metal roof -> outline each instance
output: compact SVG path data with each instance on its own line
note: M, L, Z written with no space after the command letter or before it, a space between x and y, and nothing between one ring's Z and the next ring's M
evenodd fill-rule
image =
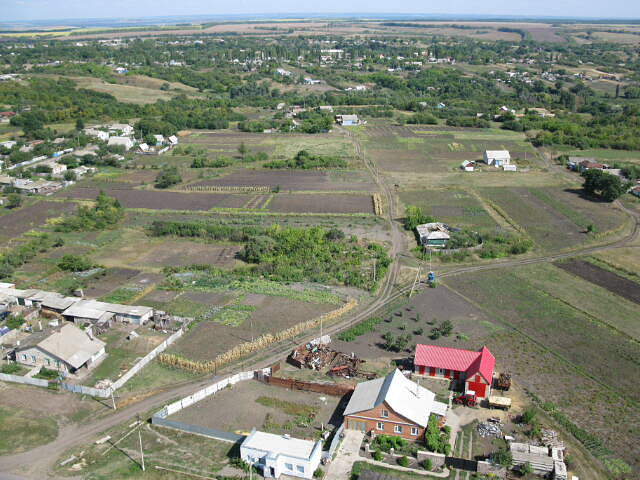
M492 381L495 364L495 358L491 353L486 346L478 351L473 351L442 346L418 344L415 351L414 364L418 366L432 367L464 372L470 377L478 373L488 382Z
M248 437L242 442L241 447L254 449L263 451L272 455L278 455L291 456L302 459L309 459L318 443L312 441L299 439L275 434L258 431L254 429Z
M427 389L408 379L398 369L384 377L361 383L357 385L343 415L350 415L371 409L385 402L396 413L422 427L426 427L431 413L446 416L447 406L434 401L435 394Z
M40 349L64 361L76 369L81 367L85 363L94 355L102 350L105 346L104 342L95 338L90 338L88 334L71 324L65 324L63 327L55 331L37 344Z

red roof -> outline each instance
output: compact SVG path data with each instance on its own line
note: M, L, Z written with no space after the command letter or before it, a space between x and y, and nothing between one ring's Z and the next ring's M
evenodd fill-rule
M466 372L468 378L478 373L488 382L492 381L495 364L495 358L491 353L486 346L478 351L473 351L461 349L431 345L417 344L414 362L415 366L425 366L446 369L463 372Z
M17 113L14 112L8 111L2 111L4 112L0 112L0 116L13 116Z

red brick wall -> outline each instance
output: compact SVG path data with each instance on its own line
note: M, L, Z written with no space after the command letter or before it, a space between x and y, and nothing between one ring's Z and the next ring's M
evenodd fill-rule
M425 429L417 425L393 411L385 402L383 404L370 410L356 413L345 417L346 428L353 428L352 422L365 422L366 426L364 431L369 432L373 431L377 434L383 434L402 437L409 440L420 440L424 438ZM402 426L402 433L395 433L393 427L397 425ZM418 430L417 435L411 435L411 427L416 427ZM383 431L377 428L377 422L383 422L384 426ZM382 417L382 410L388 411L388 417Z

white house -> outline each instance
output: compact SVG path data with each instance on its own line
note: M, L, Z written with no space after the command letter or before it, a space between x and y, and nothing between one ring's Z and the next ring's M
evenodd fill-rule
M96 128L85 128L83 131L84 134L88 136L97 138L102 141L108 141L109 137L109 133L105 131L94 129Z
M111 136L108 140L108 145L111 146L115 145L116 146L124 146L125 150L129 150L134 146L134 142L131 138L127 137L117 137Z
M115 124L111 124L108 128L110 133L114 133L121 132L121 135L129 136L133 134L134 133L134 129L131 125L125 124L120 124L116 123Z
M357 114L350 114L348 115L336 115L336 121L338 124L347 126L352 125L360 125L360 121Z
M162 146L165 141L165 140L164 136L160 134L153 135L156 141L156 146Z
M293 438L287 435L279 435L257 431L253 429L249 436L245 438L240 447L240 451L242 460L262 470L264 478L279 478L281 474L308 479L312 479L314 473L320 464L322 452L322 443Z
M511 162L510 152L505 150L491 151L488 150L484 152L484 162L489 165L493 165L497 167L500 167L504 165L509 165Z
M472 161L466 160L464 161L463 161L461 165L461 169L468 172L473 172L476 166L476 163Z

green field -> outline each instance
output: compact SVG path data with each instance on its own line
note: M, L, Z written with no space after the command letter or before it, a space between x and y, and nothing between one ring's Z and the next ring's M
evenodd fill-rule
M4 454L21 452L52 441L57 437L58 431L58 427L56 422L51 416L34 416L33 412L10 407L0 406L0 455Z

